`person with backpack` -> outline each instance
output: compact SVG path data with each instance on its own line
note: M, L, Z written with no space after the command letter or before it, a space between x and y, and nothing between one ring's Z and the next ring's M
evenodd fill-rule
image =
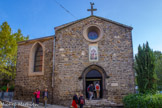
M76 93L73 97L72 106L73 108L77 108L78 100L78 94Z
M39 104L40 92L38 89L33 93L35 96L36 104Z
M97 95L97 99L99 99L100 95L100 86L98 82L97 82L95 86L95 90Z
M85 104L85 100L82 93L81 95L80 93L79 102L80 108L84 108L83 107Z

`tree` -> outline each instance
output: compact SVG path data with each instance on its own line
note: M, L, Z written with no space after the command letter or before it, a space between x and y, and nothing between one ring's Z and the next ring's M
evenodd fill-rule
M155 71L157 75L158 79L157 82L158 90L161 91L162 91L162 53L159 51L154 51L155 59L155 65L156 63L155 67Z
M155 57L153 52L150 48L148 43L147 41L145 45L144 43L142 48L139 44L138 51L138 52L135 56L135 68L137 75L137 82L140 94L141 93L145 93L150 92L155 93L157 89L157 78L155 70Z
M21 41L28 40L29 37L28 36L26 37L23 36L20 29L18 29L17 33L12 33L12 31L10 27L7 22L4 22L0 27L0 78L7 79L14 79L16 71L16 66L17 50L17 42Z

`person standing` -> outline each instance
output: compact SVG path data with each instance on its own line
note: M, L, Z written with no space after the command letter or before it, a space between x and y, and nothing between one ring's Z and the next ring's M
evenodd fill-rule
M4 97L4 90L2 90L1 93L1 98L3 101Z
M8 91L8 95L10 103L12 100L13 95L12 92L13 92L9 87Z
M39 104L40 92L38 89L34 92L36 103L37 104Z
M87 95L88 99L90 99L90 95L89 91L90 87L90 83L89 86L87 88Z
M73 99L72 104L73 108L77 108L78 100L78 94L76 93L73 97Z
M91 84L89 90L90 95L90 99L88 100L92 100L93 96L94 88L93 84Z
M43 92L43 95L44 105L48 104L47 103L48 97L48 90L46 88Z
M99 99L100 95L100 86L98 82L97 82L95 86L95 90L97 95L97 99Z
M79 102L80 108L84 108L83 107L85 104L85 100L82 93L81 95L80 93Z

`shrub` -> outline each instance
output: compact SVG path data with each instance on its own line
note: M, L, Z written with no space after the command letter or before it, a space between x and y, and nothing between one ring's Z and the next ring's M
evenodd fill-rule
M14 91L15 86L13 84L11 87L10 85L9 91Z
M124 105L125 108L161 108L162 104L162 94L153 94L155 95L151 94L131 94L129 95L124 97L123 101Z
M7 90L7 86L4 86L0 89L5 92Z
M145 45L144 43L142 47L140 44L138 48L138 52L135 56L135 60L134 67L137 74L136 78L138 87L140 93L145 93L149 92L156 93L157 89L157 76L155 70L155 56L152 49L149 46L148 41Z

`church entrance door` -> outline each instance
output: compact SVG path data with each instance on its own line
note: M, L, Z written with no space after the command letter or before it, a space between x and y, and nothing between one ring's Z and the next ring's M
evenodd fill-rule
M101 73L97 70L93 70L95 69L91 70L86 74L86 98L88 98L88 93L87 89L88 91L88 86L91 84L93 84L94 88L94 95L93 99L97 99L97 94L95 90L95 86L97 82L100 86L100 97L98 98L102 98L103 90L102 84L103 86L102 81L102 77Z

